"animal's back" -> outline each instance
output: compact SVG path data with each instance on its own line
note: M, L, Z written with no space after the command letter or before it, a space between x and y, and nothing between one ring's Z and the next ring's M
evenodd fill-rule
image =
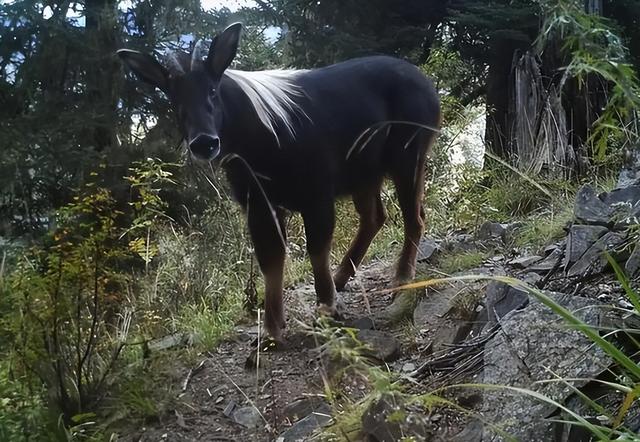
M306 96L301 103L309 119L300 122L303 126L291 149L302 149L310 164L321 165L335 174L335 190L337 194L350 194L361 183L367 184L368 178L390 173L389 168L411 137L418 131L425 131L424 126L438 128L440 123L440 108L438 95L431 81L415 66L405 61L387 56L373 56L355 59L302 73L297 80ZM410 125L416 123L422 126Z
M352 109L356 106L369 105L365 108L358 108L358 114L362 114L364 118L373 118L377 113L401 114L409 112L416 112L414 116L426 124L435 114L439 114L439 102L437 92L431 81L413 64L399 59L387 56L371 56L349 60L325 67L301 72L296 80L300 85L303 92L309 99L305 106L307 112L316 113L345 112L341 109ZM407 99L419 102L424 108L417 109L412 105L407 106ZM378 108L370 106L378 104Z

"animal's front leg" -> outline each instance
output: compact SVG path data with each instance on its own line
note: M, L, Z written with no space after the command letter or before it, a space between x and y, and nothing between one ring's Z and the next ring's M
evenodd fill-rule
M265 332L278 342L283 342L282 334L285 327L285 318L283 302L283 274L285 258L286 233L284 227L284 212L277 208L274 214L268 205L263 200L254 201L250 200L247 209L248 225L258 262L265 281Z
M331 242L335 223L334 206L333 200L322 203L315 202L315 207L306 210L302 213L307 241L307 247L313 270L318 307L318 313L336 317L338 314L336 300L336 290L330 267L330 258Z

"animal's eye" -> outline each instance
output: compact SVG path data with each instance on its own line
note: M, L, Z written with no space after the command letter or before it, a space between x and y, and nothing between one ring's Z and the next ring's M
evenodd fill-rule
M217 92L215 87L212 87L209 92L209 94L212 98L213 97L215 96Z

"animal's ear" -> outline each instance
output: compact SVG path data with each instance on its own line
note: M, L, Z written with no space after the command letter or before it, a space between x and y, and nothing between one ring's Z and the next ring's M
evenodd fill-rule
M234 23L228 27L220 34L214 38L210 46L206 62L207 67L211 75L215 78L220 78L231 63L236 54L239 42L242 27L241 23Z
M168 91L169 77L169 71L161 65L157 60L150 55L127 49L119 49L117 54L126 66L144 81L166 92Z

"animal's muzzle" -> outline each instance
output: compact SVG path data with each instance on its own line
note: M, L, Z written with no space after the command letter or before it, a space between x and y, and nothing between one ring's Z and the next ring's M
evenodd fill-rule
M220 141L219 137L205 134L200 134L190 141L189 148L194 156L199 159L209 161L218 156L220 152Z

